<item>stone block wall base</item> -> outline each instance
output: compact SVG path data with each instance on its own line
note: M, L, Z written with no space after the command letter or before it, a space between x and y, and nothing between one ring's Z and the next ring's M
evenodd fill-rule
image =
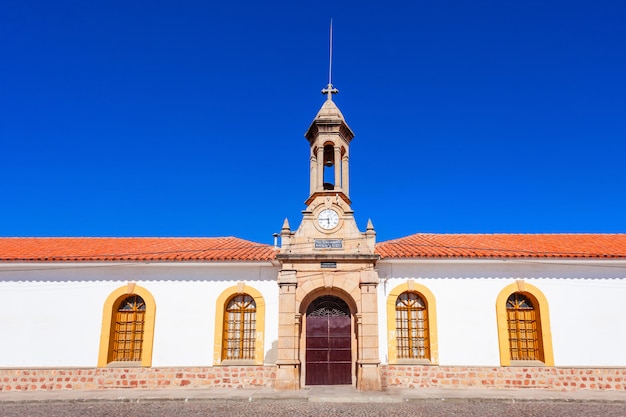
M626 392L626 368L574 368L540 367L498 367L395 365L385 365L382 370L382 378L386 387L411 388L488 388L492 389L529 388L565 391L588 390L606 390Z
M357 382L357 389L364 391L381 391L382 389L380 370L378 364L368 364L358 363Z
M300 390L300 365L291 363L278 365L150 368L76 368L0 369L0 392L47 390L90 390L116 388L157 389L162 388L244 388L267 387L285 390ZM358 363L357 388L364 391L377 391L384 387L413 388L488 388L493 389L528 388L567 391L586 390L626 392L626 368L499 367L403 365L376 365L369 363Z
M276 379L276 367L272 365L266 366L226 366L204 367L138 368L77 368L55 369L46 368L36 369L0 369L0 392L18 391L55 390L91 390L117 388L157 389L162 388L235 388L273 387Z
M277 366L275 388L277 390L285 391L292 390L300 390L300 375L299 364L281 364Z

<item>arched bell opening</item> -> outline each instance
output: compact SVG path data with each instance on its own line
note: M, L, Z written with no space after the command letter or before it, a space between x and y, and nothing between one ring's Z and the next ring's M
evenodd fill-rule
M338 146L331 142L327 142L322 146L312 148L311 159L311 193L324 190L327 191L339 190L347 194L348 188L348 162L347 149L343 146Z
M336 184L335 171L334 167L336 162L335 161L335 155L334 146L331 144L326 144L323 149L323 160L324 178L324 182L323 186L324 190L334 190Z

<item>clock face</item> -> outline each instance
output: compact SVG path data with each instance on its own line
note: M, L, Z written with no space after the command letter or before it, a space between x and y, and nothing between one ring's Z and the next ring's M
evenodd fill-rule
M331 209L325 209L319 213L317 221L320 227L324 229L329 230L334 228L338 225L339 221L339 217L337 212Z

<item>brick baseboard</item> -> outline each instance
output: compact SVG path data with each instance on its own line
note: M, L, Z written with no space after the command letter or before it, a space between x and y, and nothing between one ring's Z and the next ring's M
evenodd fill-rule
M24 370L10 369L0 369L0 391L49 390L90 390L112 388L142 388L149 389L183 387L204 388L232 388L273 387L276 374L276 366L222 366L218 367L135 368L90 368L68 369L28 369Z
M566 368L544 367L463 367L441 366L388 365L383 367L381 378L387 387L413 388L431 387L442 388L532 388L565 391L584 390L609 390L626 391L626 368Z
M0 391L69 390L91 390L113 388L139 388L150 389L188 387L193 388L234 388L275 387L276 366L262 366L177 367L169 368L98 368L38 369L0 369ZM461 367L406 365L381 365L381 378L383 387L418 388L532 388L564 391L585 390L603 390L626 391L626 368L565 368L543 367Z

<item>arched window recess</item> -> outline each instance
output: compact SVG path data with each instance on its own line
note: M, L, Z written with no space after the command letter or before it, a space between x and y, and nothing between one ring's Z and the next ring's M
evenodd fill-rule
M438 364L438 341L436 303L435 297L427 287L409 279L406 283L399 285L391 290L387 298L388 359L390 364L412 363L417 364Z
M548 303L546 298L540 290L532 285L520 280L505 287L499 294L496 301L496 310L500 356L501 366L554 366Z
M98 367L113 366L138 366L151 367L154 333L156 306L153 296L144 288L129 282L127 286L119 288L109 295L104 303L102 321L102 325L98 363Z

